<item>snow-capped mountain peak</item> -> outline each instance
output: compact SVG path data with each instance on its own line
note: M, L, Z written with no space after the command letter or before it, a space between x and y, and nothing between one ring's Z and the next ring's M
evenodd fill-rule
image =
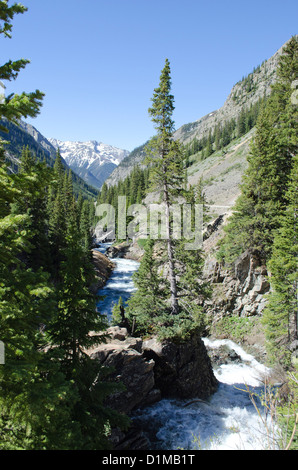
M60 150L60 153L62 157L73 171L83 178L87 183L99 188L112 172L114 169L130 152L113 146L92 140L86 142L74 141L63 141L52 138L48 139L55 148Z

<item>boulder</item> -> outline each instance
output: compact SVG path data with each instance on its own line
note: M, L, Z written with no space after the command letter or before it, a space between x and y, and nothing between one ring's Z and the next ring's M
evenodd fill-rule
M143 342L143 346L144 356L150 360L154 360L155 364L154 369L155 383L157 388L160 389L162 397L189 398L207 398L216 391L218 383L213 373L211 363L205 345L198 334L194 334L187 342L177 344L171 341L166 341L161 343L155 338Z
M160 391L156 390L153 370L155 361L144 358L142 352L142 339L128 336L126 328L112 327L107 332L111 338L105 343L103 343L89 351L90 357L98 359L101 364L112 369L108 379L111 382L123 384L125 389L112 394L106 401L107 405L120 412L129 413L135 408L151 404L160 399Z
M125 389L115 392L107 399L106 404L116 410L129 414L132 410L152 404L165 397L188 398L206 398L216 391L217 383L205 345L198 334L194 334L188 341L180 344L169 341L160 343L156 338L144 341L142 339L129 336L125 328L112 327L107 330L109 338L106 342L99 345L88 351L90 357L95 358L103 365L112 369L109 375L109 380L115 383L123 384Z

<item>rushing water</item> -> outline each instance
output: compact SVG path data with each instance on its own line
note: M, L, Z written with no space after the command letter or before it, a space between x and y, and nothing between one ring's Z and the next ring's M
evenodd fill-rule
M110 320L111 318L113 305L118 303L120 297L122 297L123 302L125 303L135 289L132 278L133 273L138 269L140 263L133 260L121 258L111 258L111 262L115 263L115 267L109 279L105 285L100 291L100 296L104 296L104 299L98 302L97 306L102 315L106 315ZM107 249L112 244L108 243L104 243L99 246L98 250L103 253L105 253Z
M224 364L214 370L215 375L219 382L218 390L208 401L194 400L178 400L164 399L154 405L135 412L133 419L145 429L154 449L173 450L177 449L198 450L262 450L273 447L268 435L272 433L272 426L269 434L264 424L263 410L258 399L262 394L263 388L261 378L269 372L267 368L256 360L253 356L248 354L238 345L229 340L214 340L204 339L205 345L210 348L217 348L221 345L225 345L236 352L241 358L241 363ZM126 259L116 258L112 260L116 265L112 275L104 288L100 290L100 294L106 296L105 300L98 304L99 310L110 318L114 303L118 302L120 295L125 302L135 289L132 280L132 274L139 268L139 262ZM104 243L98 250L104 252L109 245ZM251 402L252 392L256 398L257 407Z
M136 422L148 431L148 435L155 449L220 450L259 450L272 449L276 447L273 441L273 435L277 431L266 418L260 402L263 391L261 376L268 373L268 369L257 361L236 344L228 340L215 340L203 339L207 347L214 348L224 344L238 353L241 357L242 362L221 365L214 373L219 382L218 390L208 401L194 400L163 400L152 406L136 412L134 418ZM251 399L252 395L256 403L255 407Z

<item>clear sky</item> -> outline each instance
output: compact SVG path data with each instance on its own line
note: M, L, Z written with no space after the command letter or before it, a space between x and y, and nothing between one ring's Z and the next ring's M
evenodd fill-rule
M65 140L80 141L95 140L130 150L146 142L155 132L148 113L154 88L158 86L160 74L166 58L170 60L173 93L175 98L174 118L176 127L196 120L223 105L234 84L275 53L292 35L297 34L298 2L294 0L225 0L19 0L29 8L27 12L14 18L12 39L0 38L0 64L12 59L26 58L31 61L15 81L8 84L6 93L39 90L46 94L40 116L29 120L44 136Z

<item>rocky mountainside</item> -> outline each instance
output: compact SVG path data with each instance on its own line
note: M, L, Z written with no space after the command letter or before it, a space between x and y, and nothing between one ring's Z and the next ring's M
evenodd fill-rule
M278 60L284 46L284 44L273 56L258 66L247 76L233 86L230 93L222 107L193 122L181 126L174 134L174 138L180 140L184 145L190 142L194 139L200 139L212 132L217 124L223 125L228 121L232 119L237 119L243 109L248 108L256 103L261 98L270 94L272 85L276 78L276 71ZM109 185L117 184L118 181L126 177L132 170L134 166L141 163L144 157L144 145L134 150L128 158L124 158L120 164L113 172L106 182Z
M276 78L276 72L278 61L283 49L284 44L271 58L265 61L260 65L255 68L253 72L234 85L230 93L223 106L219 109L210 113L194 122L186 124L179 128L175 133L175 137L184 143L188 143L195 138L199 139L213 130L217 123L224 125L225 122L232 119L237 119L243 108L248 108L255 103L261 98L270 94L271 90L271 86L274 82Z
M41 146L44 151L48 153L54 158L55 158L56 153L56 149L49 140L45 137L33 126L29 124L24 121L20 120L19 123L20 128L28 134Z
M104 182L125 157L129 156L129 151L121 149L93 140L94 141L80 142L62 141L52 138L49 139L52 146L59 149L62 157L73 171L88 183L99 190Z
M204 192L209 205L209 215L214 218L229 211L234 204L240 193L240 185L243 174L248 165L247 160L251 141L254 135L255 129L253 129L239 138L234 140L223 150L217 151L207 158L201 161L196 162L188 168L188 181L191 185L195 185L202 178L204 188Z

